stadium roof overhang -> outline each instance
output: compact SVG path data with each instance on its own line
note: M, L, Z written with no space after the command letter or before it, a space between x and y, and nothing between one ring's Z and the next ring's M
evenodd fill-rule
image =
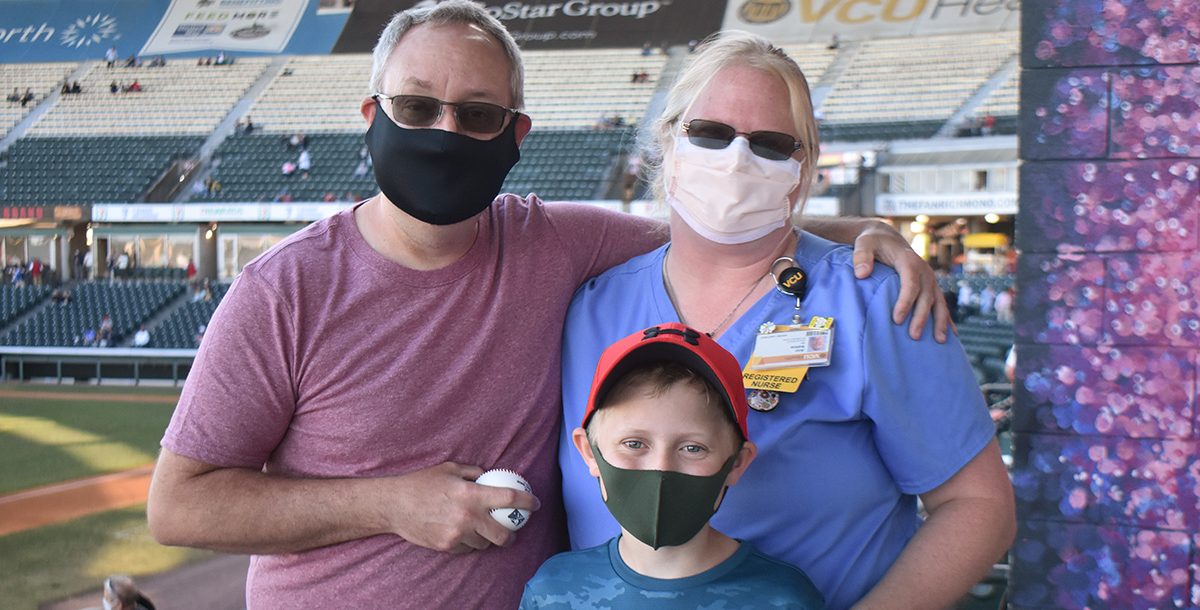
M879 172L884 173L925 169L985 169L1001 167L1018 167L1018 157L1016 136L981 138L944 138L916 141L902 141L894 142L880 153L878 161Z
M905 153L889 153L881 162L878 171L882 173L923 169L984 169L1000 167L1017 167L1017 149L1007 149L936 151Z

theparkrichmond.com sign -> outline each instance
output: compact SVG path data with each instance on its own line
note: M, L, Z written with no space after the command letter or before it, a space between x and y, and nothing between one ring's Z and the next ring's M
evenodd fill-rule
M522 47L528 49L626 47L639 47L648 42L653 46L686 44L689 40L698 40L719 29L725 12L725 3L721 1L692 0L513 0L505 2L489 0L484 3L488 11L503 23ZM368 53L388 20L398 11L421 5L432 5L434 0L378 0L377 2L357 2L334 49L338 53Z
M766 37L778 43L829 42L835 35L844 40L930 35L939 34L1015 30L1019 28L1020 0L728 0L723 28L746 30Z

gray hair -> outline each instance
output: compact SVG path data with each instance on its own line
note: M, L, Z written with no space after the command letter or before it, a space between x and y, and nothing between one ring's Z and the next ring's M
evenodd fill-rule
M680 130L679 124L688 108L719 71L731 65L743 65L778 75L787 85L793 121L802 145L803 161L798 202L795 212L800 212L807 198L815 176L819 152L819 134L814 114L807 80L798 64L781 49L765 38L742 31L726 30L714 34L703 42L693 60L682 72L669 93L661 117L641 134L644 157L651 166L649 174L655 196L661 201L666 193L661 177L663 153L671 146Z
M524 109L523 83L524 71L520 50L508 30L480 4L467 0L446 0L433 6L420 6L395 14L380 36L373 52L373 62L370 85L373 92L381 92L385 64L404 34L416 26L427 23L435 25L462 24L476 25L489 34L501 44L509 62L511 71L512 107L519 110Z

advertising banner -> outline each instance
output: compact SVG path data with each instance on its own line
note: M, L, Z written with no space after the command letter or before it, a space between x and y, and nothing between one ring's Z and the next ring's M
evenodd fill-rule
M725 2L708 0L485 0L486 9L504 24L524 49L547 49L640 47L647 42L654 46L686 44L689 40L698 40L719 29L725 10ZM371 51L379 34L396 12L420 5L433 5L435 0L380 0L356 4L334 49L334 53L363 53Z
M217 50L276 53L284 50L308 8L309 0L174 0L141 50L142 55L151 55L206 50Z
M813 42L827 42L956 33L1014 30L1019 28L1020 0L728 0L723 27L744 30L761 35L779 44Z
M102 59L108 49L115 46L122 59L136 52L152 30L166 7L166 0L0 0L0 63L80 61Z
M915 216L921 214L932 216L980 216L992 213L1007 215L1017 214L1018 205L1016 193L949 193L945 194L880 194L875 199L875 214L882 216Z

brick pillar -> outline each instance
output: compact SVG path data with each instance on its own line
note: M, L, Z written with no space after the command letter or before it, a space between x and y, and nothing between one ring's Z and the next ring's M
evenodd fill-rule
M1196 407L1196 366L1200 332L1200 0L1028 0L1022 5L1021 158L1017 332L1018 350L1014 466L1019 525L1008 600L1017 608L1200 608L1197 549L1200 544L1200 469Z

